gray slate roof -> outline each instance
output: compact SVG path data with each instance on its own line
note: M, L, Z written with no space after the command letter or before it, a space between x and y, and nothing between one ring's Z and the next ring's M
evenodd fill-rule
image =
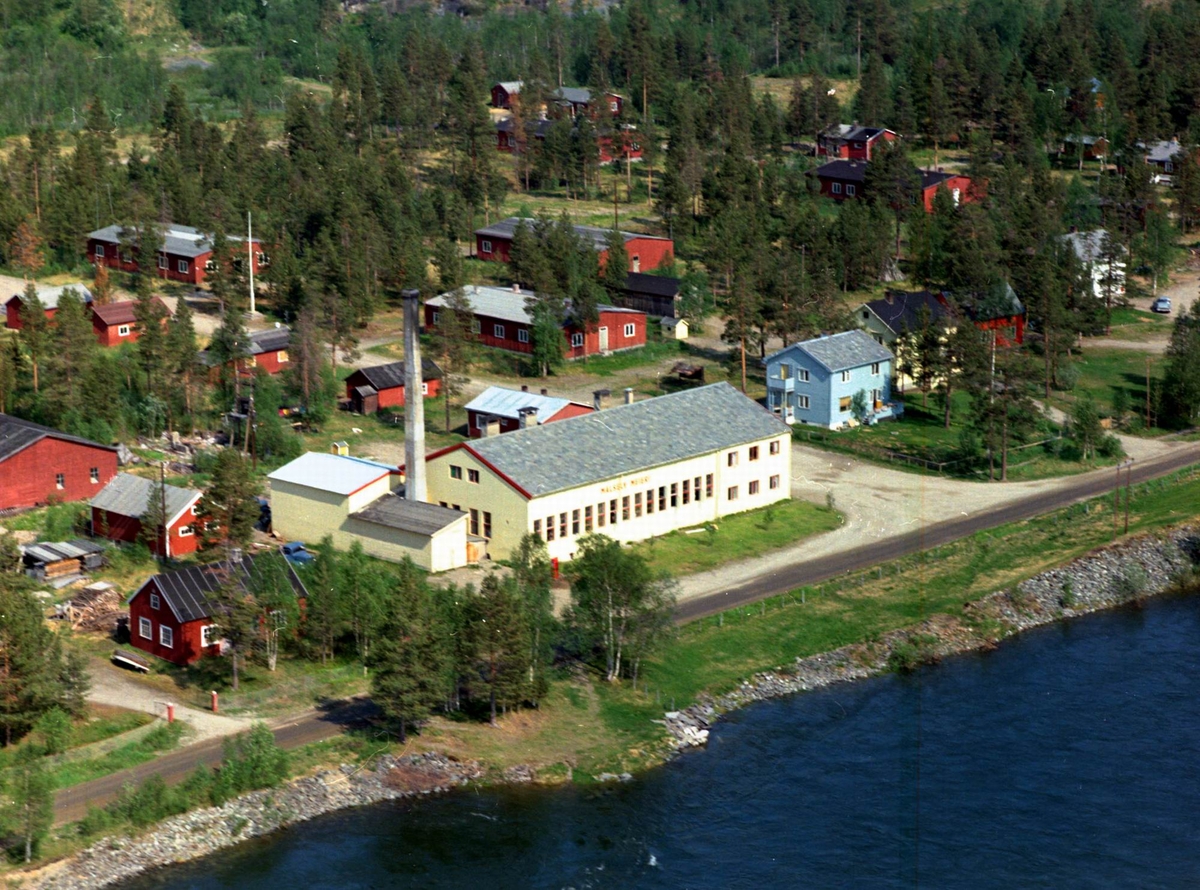
M954 318L954 309L948 302L930 291L907 292L899 291L888 291L883 299L870 301L865 304L894 334L912 333L921 330L923 318L928 318L929 323L936 324Z
M567 398L544 396L539 393L528 392L496 386L491 386L465 406L465 410L483 413L509 419L518 419L520 408L536 408L539 422L543 421L572 403Z
M112 479L90 502L90 506L123 516L140 519L146 512L150 497L160 497L159 484L143 477L122 472ZM201 497L201 491L169 485L165 485L166 511L168 526Z
M1103 241L1106 233L1102 228L1088 232L1074 232L1063 236L1063 240L1070 245L1081 262L1085 263L1092 263L1102 258L1104 253L1103 248ZM1125 249L1118 244L1118 252L1124 255Z
M248 588L256 573L262 570L263 560L278 560L297 598L307 598L307 591L291 565L277 553L264 553L245 557L237 562L221 562L191 566L153 576L128 599L131 600L153 583L177 619L182 623L211 617L216 609L207 595L215 594L226 579L232 576L241 587Z
M1167 141L1160 141L1146 145L1146 162L1151 163L1165 163L1170 161L1183 151L1181 144L1175 139Z
M856 368L873 363L894 360L892 352L861 330L855 329L829 336L821 337L789 346L767 357L764 361L769 361L777 355L796 349L811 357L832 373Z
M57 430L5 414L0 414L0 460L6 459L48 436L65 441L116 452L115 448L61 432Z
M78 293L85 305L93 302L93 295L87 286L81 283L65 285L40 285L36 287L38 296L45 309L57 309L62 293L69 289L73 289ZM8 302L14 299L22 299L24 293L16 293Z
M212 234L206 234L193 227L171 224L162 227L162 250L166 253L179 256L194 258L212 252ZM127 227L114 224L89 233L87 238L113 244L119 244L122 238L122 233ZM233 242L245 242L244 236L227 235L227 240ZM135 228L129 227L131 232L136 232Z
M388 494L379 498L360 511L351 515L356 519L429 537L467 515L461 511L419 501L411 501L393 494Z
M476 236L512 239L522 221L530 231L534 231L537 219L514 217L507 218L475 231ZM607 249L607 239L612 230L608 228L580 225L573 225L573 229L580 238L597 250ZM657 236L621 231L621 235L626 243L636 239L670 240Z
M396 471L395 467L360 458L320 452L308 452L269 474L268 480L281 481L346 496L390 472Z
M463 446L486 460L535 498L544 495L634 473L786 433L789 429L781 420L724 382L611 408L587 415L477 440Z

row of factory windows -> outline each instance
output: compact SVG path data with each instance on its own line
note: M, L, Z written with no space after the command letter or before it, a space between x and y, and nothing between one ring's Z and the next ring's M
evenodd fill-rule
M591 505L558 514L547 516L544 520L534 519L533 532L547 541L590 533L594 530L649 515L660 512L714 496L714 475L708 473L701 488L701 476L657 488L657 496L654 488L597 504L594 510ZM739 485L727 487L726 496L727 501L739 500ZM760 493L760 480L752 480L747 485L748 494L752 496ZM781 485L781 477L777 474L768 478L769 488L776 491Z

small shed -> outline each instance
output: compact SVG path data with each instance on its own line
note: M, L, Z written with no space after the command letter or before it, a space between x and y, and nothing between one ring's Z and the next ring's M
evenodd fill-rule
M356 413L363 414L373 414L377 412L379 407L379 392L369 383L351 388L350 396L351 410Z
M662 333L665 338L677 340L684 340L688 339L689 333L689 326L687 320L682 318L663 317L660 322Z
M85 572L103 566L103 548L92 542L78 539L67 542L33 544L24 548L23 559L26 574L38 580L57 586L54 582L67 582L82 576Z

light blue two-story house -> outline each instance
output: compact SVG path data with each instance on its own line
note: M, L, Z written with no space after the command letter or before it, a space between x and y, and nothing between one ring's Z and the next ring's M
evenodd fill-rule
M768 356L765 360L769 408L787 423L808 423L835 429L851 424L855 420L852 407L855 394L862 390L866 398L866 412L862 422L872 424L882 419L899 417L903 411L903 403L892 400L891 382L894 359L893 353L862 330L856 329L791 345Z

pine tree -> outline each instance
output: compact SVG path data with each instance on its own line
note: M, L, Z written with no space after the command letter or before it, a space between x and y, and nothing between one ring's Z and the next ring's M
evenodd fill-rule
M304 634L315 646L320 659L323 665L333 656L334 642L342 632L344 609L341 599L341 589L338 582L339 572L339 559L330 535L326 535L315 548L315 560L306 573L305 585L308 592L303 629Z
M490 573L483 582L477 595L470 600L473 673L479 686L486 690L491 724L496 725L498 707L508 708L517 705L523 700L527 682L528 647L527 634L520 598L513 578L501 579Z
M0 824L7 823L22 843L25 863L31 862L40 843L49 833L54 817L53 798L54 780L45 767L43 758L37 748L27 745L19 750L8 776L8 790L9 803L0 812Z
M230 552L236 548L245 551L253 536L253 530L260 513L257 497L261 491L261 479L253 473L249 461L234 449L228 448L219 451L212 475L212 479L200 502L200 513L213 519L201 542L204 548L223 547Z
M227 561L221 573L222 579L216 590L207 596L213 605L211 619L224 643L230 660L231 676L231 688L236 691L239 687L241 666L249 656L260 634L261 609L243 581L239 562L247 557L239 556Z
M176 401L181 395L183 411L190 423L193 416L193 396L198 368L197 340L192 311L186 299L182 296L178 299L175 313L168 323L163 351L166 374L179 385L169 388Z
M339 559L336 583L339 589L338 598L342 608L344 620L353 634L357 653L362 661L364 676L371 658L372 645L385 618L388 580L375 565L368 560L359 541L355 540L345 555Z
M383 625L371 659L373 670L371 681L372 698L387 718L397 726L401 743L405 742L407 729L423 720L443 698L444 665L437 649L437 627L427 588L415 567L406 559L393 592L391 609Z
M469 363L468 353L473 315L470 303L462 288L463 280L462 260L456 243L448 240L439 243L435 256L435 264L438 269L441 288L446 295L446 302L439 311L434 336L435 349L443 375L441 385L445 406L445 430L450 432L452 403L461 393Z
M83 394L85 377L93 372L99 349L90 317L77 291L68 287L60 296L52 332L53 352L48 357L53 385L47 388L52 391L60 413L83 413L85 408Z
M138 339L135 345L140 365L146 376L147 392L155 392L167 367L168 361L166 346L167 336L164 323L169 317L169 313L162 301L144 289L139 289L134 311L137 323Z
M1194 305L1188 309L1181 311L1176 319L1166 354L1166 365L1162 385L1165 414L1178 426L1189 426L1200 413L1200 314Z
M538 535L526 534L521 540L511 559L515 580L521 601L524 620L528 635L528 691L535 703L545 694L548 684L545 672L553 659L552 645L557 624L554 614L551 589L552 569L545 541Z
M20 314L21 326L19 338L22 345L29 358L32 370L32 380L35 393L39 391L39 367L45 361L50 348L52 335L50 323L45 314L45 308L38 295L37 287L30 281L23 292Z

